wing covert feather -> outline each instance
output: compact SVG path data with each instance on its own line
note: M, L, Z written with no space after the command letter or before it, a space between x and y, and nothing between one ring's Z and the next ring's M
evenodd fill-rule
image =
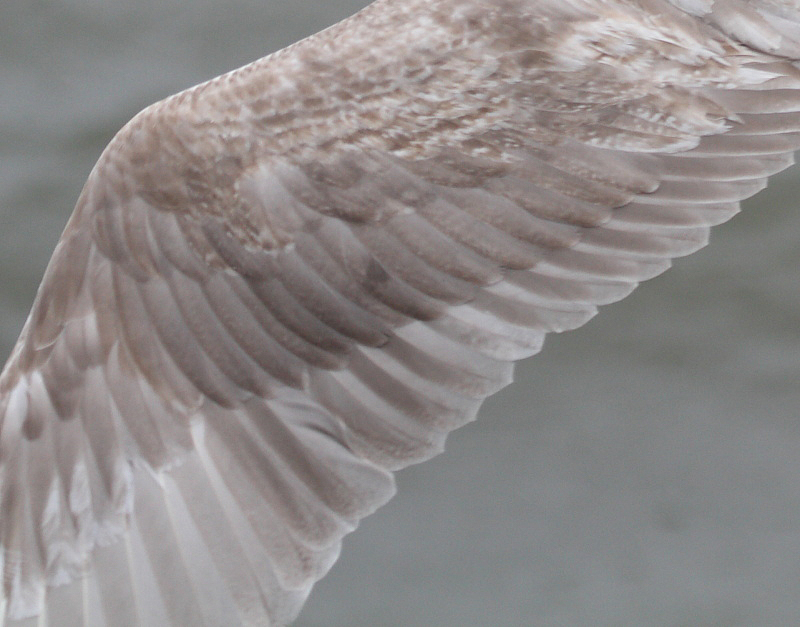
M447 433L474 418L483 399L510 383L514 361L537 353L547 333L576 328L614 301L707 242L709 227L726 220L775 173L789 166L800 139L800 5L774 0L650 0L641 3L580 1L380 0L352 18L294 46L147 108L121 131L99 159L54 254L28 321L0 380L0 562L6 618L24 626L41 613L43 624L110 625L283 625L295 618L312 586L334 564L343 536L394 494L393 471L441 452Z

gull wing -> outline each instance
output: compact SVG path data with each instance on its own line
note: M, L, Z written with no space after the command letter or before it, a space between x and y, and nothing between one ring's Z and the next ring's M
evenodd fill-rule
M797 3L684 0L605 3L570 1L395 0L377 2L352 18L271 56L151 106L126 125L101 156L54 253L27 323L0 379L0 558L4 614L14 625L283 625L294 619L312 586L334 564L342 537L394 494L393 471L439 453L449 431L473 419L483 399L510 382L513 362L537 353L546 334L576 328L607 304L706 243L709 227L730 218L775 173L789 166L800 143L800 9Z

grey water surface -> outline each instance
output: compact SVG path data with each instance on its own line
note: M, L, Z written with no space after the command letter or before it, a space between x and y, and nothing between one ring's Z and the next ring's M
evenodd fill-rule
M778 177L769 189L745 205L744 213L713 233L711 245L642 287L624 302L607 307L583 329L550 338L543 352L517 369L517 383L486 403L478 421L451 435L445 455L399 474L399 495L345 540L341 560L315 589L297 624L302 627L524 626L784 627L800 623L800 189L800 168ZM151 102L254 59L335 22L367 4L360 0L4 0L0 1L0 350L7 355L24 321L42 273L84 181L103 147L130 117Z

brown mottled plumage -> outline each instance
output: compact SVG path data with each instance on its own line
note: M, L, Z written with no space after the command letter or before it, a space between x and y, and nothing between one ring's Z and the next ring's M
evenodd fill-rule
M154 104L127 124L99 158L54 254L24 331L0 379L0 536L4 612L11 624L38 614L49 625L283 625L295 617L312 586L336 561L342 536L393 495L392 471L440 452L447 432L474 418L482 400L511 381L512 361L537 353L547 332L573 329L592 317L598 305L614 301L706 242L709 227L725 220L774 173L788 167L800 142L800 2L789 0L380 0L352 18L260 61Z

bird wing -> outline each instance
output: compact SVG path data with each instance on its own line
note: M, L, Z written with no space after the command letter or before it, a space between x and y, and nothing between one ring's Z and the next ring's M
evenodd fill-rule
M95 166L51 260L25 328L0 379L0 557L4 613L15 624L84 625L283 625L295 617L312 586L335 562L342 537L394 494L393 471L441 452L447 432L473 419L483 399L511 382L512 362L538 352L547 333L573 329L681 256L706 244L709 227L725 220L774 173L788 167L800 142L800 4L786 1L643 0L634 2L495 0L380 0L357 15L296 45L145 109L116 136Z

